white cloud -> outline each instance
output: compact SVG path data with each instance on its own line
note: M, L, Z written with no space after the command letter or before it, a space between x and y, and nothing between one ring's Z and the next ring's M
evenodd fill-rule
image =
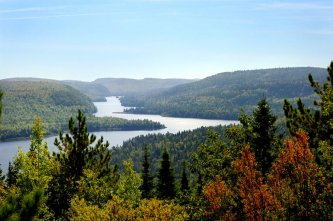
M49 11L62 9L66 8L63 6L56 6L52 7L32 7L22 8L10 9L6 9L0 10L0 14L4 14L17 13L36 12Z
M332 10L333 8L333 4L329 4L311 3L288 3L276 2L274 3L263 3L258 5L259 8L264 9L272 9L291 10Z

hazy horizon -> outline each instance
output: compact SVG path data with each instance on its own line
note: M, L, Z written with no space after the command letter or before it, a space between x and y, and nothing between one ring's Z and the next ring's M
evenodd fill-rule
M93 1L89 0L84 2L75 0L71 1L11 0L0 0L0 79L23 77L30 77L60 80L69 80L92 81L98 78L128 78L132 79L155 78L168 78L201 79L221 72L272 68L295 67L319 67L326 68L333 58L331 52L333 48L331 41L333 34L333 5L331 1L288 0L283 1L239 0L137 0Z

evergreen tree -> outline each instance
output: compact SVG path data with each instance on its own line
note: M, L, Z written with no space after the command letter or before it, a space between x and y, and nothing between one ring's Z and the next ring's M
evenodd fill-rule
M274 155L276 155L275 137L276 127L274 124L276 120L276 116L272 114L271 109L265 98L258 103L258 107L254 110L253 115L253 126L252 124L254 134L253 141L251 142L257 161L260 165L262 174L266 174L270 168L274 158Z
M253 115L250 117L243 115L240 117L240 121L245 131L247 142L250 146L252 150L255 154L256 159L261 169L263 175L267 174L276 155L276 149L279 141L281 137L276 135L276 127L274 124L276 120L276 116L272 114L271 109L265 97L258 102L257 107L253 112Z
M284 107L283 107L286 118L286 124L289 131L291 135L295 135L299 128L300 129L304 130L308 135L310 139L310 147L314 150L317 163L320 163L320 159L318 149L320 141L326 141L331 147L333 144L333 95L333 60L327 69L328 73L327 81L322 85L314 80L311 74L308 76L310 84L316 94L319 98L319 101L314 101L315 109L306 107L302 100L300 98L297 102L297 107L293 107L291 103L286 100L284 102Z
M8 186L16 185L17 181L18 174L19 172L18 168L15 164L13 165L10 161L9 164L8 169L6 182Z
M4 176L3 171L1 167L0 166L0 184L2 184L5 180L5 174ZM1 166L1 163L0 165Z
M142 170L142 182L143 180L141 187L142 194L142 198L150 198L153 185L152 182L152 177L150 173L150 164L148 159L149 157L147 145L145 145L144 148L144 157L142 165L143 169Z
M181 179L181 190L184 194L185 193L189 190L190 186L189 188L189 182L187 177L186 166L185 162L183 162L182 174Z
M158 172L158 183L157 187L158 195L161 199L170 199L174 198L176 194L175 185L175 179L174 174L169 157L169 153L168 153L166 148L165 147L162 156L161 166Z
M111 174L112 169L110 166L111 155L108 149L109 143L103 143L103 137L98 140L94 146L92 146L96 140L96 136L88 133L88 130L86 124L86 118L83 113L79 110L76 118L78 122L75 122L73 118L70 118L69 123L69 134L64 135L60 132L59 136L60 142L56 137L55 144L59 150L57 156L57 160L59 164L59 169L50 182L48 190L50 195L48 202L48 206L54 212L56 216L62 216L67 210L70 204L70 200L77 190L77 182L83 174L83 169L91 169L97 173L97 177L103 177Z
M40 205L41 205L44 193L42 189L37 189L23 196L22 199L17 195L13 193L7 196L5 202L0 205L0 220L16 220L29 221L36 220L33 218L37 215Z

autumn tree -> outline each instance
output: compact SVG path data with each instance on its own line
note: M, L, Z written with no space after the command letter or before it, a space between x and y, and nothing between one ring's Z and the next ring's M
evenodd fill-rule
M285 147L279 155L277 159L272 166L272 170L268 177L268 182L271 189L281 204L283 217L288 220L313 220L319 217L322 220L331 220L333 215L331 211L332 205L332 184L327 182L315 161L315 157L310 150L309 143L309 137L303 132L299 131L292 140L286 140Z
M164 199L171 199L175 197L176 193L175 181L174 172L172 168L170 158L166 148L165 147L162 156L161 164L158 173L158 180L157 189L159 198Z
M205 217L211 220L236 220L236 214L234 214L233 209L236 205L235 199L235 195L233 192L221 178L219 175L215 179L206 184L203 191L204 197L207 202L206 206Z
M257 170L257 164L256 159L254 154L250 152L250 148L251 147L247 146L243 149L241 158L233 162L233 166L235 170L239 173L237 182L236 187L236 192L240 198L241 206L239 208L243 207L243 213L244 219L249 220L259 220L276 219L272 212L278 210L279 204L273 194L269 191L269 187L265 184L261 172Z

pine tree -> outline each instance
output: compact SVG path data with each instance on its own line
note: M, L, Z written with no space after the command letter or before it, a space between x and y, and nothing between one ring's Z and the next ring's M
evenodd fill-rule
M276 116L272 114L271 109L265 97L263 99L258 102L257 107L253 112L252 116L241 115L240 120L243 127L247 143L255 154L256 160L261 168L262 175L266 175L270 168L276 154L276 149L279 143L280 137L276 133L277 128L274 124L276 120Z
M0 206L0 220L22 220L26 221L35 220L34 218L37 214L41 204L42 204L44 193L44 191L40 189L36 189L27 194L23 195L22 200L17 194L13 193L8 195L5 201Z
M158 172L158 183L157 187L158 195L161 199L172 199L174 198L176 194L175 185L175 179L174 174L169 157L169 153L167 151L165 147L162 156L161 166Z
M78 122L75 122L73 118L70 118L69 123L69 134L64 135L60 132L59 136L60 142L56 137L55 144L60 151L57 155L57 159L60 165L59 171L54 175L52 180L50 181L48 190L50 194L48 205L51 210L58 216L62 216L68 209L70 201L77 189L77 182L83 174L83 169L91 169L97 173L98 173L98 177L106 176L111 174L112 169L110 165L111 155L108 149L109 143L103 143L103 136L95 143L96 139L96 136L88 133L86 122L86 118L83 113L79 110L76 118Z
M187 176L186 169L186 165L184 161L183 164L182 172L181 181L181 190L184 194L185 193L190 189L189 184L189 182Z
M142 194L142 198L150 198L153 185L152 182L152 177L150 173L150 164L148 158L149 158L148 149L146 145L144 147L144 157L142 165L143 166L142 173L142 179L143 181L141 187Z
M274 146L275 138L276 127L274 124L276 120L276 116L272 114L271 109L265 98L258 103L258 107L254 110L253 115L253 120L252 125L254 136L251 144L255 154L257 161L261 167L261 172L265 175L268 171L272 163L274 158L274 154L276 154L276 147Z
M314 149L316 161L318 163L320 163L320 159L318 149L320 141L326 141L329 145L333 146L333 136L331 136L333 133L333 60L327 69L328 73L327 81L322 85L314 80L311 74L308 76L311 86L316 94L319 98L319 101L314 101L314 105L317 107L314 110L307 107L300 98L297 102L297 107L293 107L291 103L286 100L284 102L284 107L283 107L286 118L286 124L289 131L291 135L296 135L298 129L304 130L308 135L310 139L310 147Z
M8 169L6 182L8 186L16 185L17 181L17 177L19 172L18 168L15 164L13 165L10 161L9 164Z

